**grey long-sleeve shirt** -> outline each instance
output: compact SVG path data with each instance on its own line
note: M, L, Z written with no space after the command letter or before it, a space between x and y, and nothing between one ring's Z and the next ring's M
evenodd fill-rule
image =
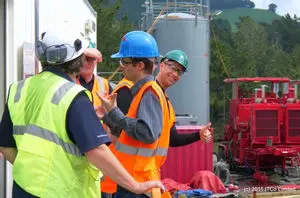
M118 107L115 108L103 117L103 122L108 125L112 129L111 133L116 136L120 136L120 129L122 129L131 137L142 142L149 144L153 143L161 135L162 125L162 117L163 119L162 110L160 105L159 98L151 90L147 90L144 94L138 107L137 114L137 118L131 118L127 117L122 113ZM146 77L135 84L131 89L132 96L134 97L143 85L148 82L154 80L154 78L152 75Z

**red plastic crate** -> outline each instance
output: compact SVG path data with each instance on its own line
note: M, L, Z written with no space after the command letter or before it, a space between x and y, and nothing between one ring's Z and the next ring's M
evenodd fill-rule
M213 165L213 161L212 157L213 151L213 141L206 144L202 141L198 141L186 146L179 147L169 148L167 159L165 163L161 169L161 177L162 179L166 178L170 178L180 183L189 183L195 173L201 170L208 170L212 171ZM199 126L193 126L190 125L186 126L176 126L178 133L190 133L199 132L201 127Z

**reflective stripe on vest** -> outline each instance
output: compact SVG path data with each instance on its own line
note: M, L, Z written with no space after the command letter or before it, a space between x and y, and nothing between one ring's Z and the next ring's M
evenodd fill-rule
M70 144L65 142L54 133L46 129L44 129L35 125L29 124L31 125L23 126L13 126L13 134L15 135L19 135L30 134L36 136L54 143L60 146L64 149L64 151L70 154L77 156L82 156L82 155L77 146Z
M142 182L150 180L155 180L160 179L160 168L165 160L167 153L169 145L170 129L170 123L168 108L166 99L164 94L161 89L155 81L151 81L146 83L142 86L134 97L132 101L128 112L126 116L132 118L137 118L137 114L139 105L145 92L149 89L154 92L158 99L162 109L162 129L160 137L152 144L147 144L135 139L131 137L123 130L121 133L115 146L116 150L115 154L118 159L126 169L137 181Z
M18 102L21 96L21 91L24 85L25 81L26 80L21 80L23 81L18 82L17 89L17 91L15 95L14 100L15 103Z
M61 100L65 94L66 93L73 87L76 85L72 82L67 82L65 83L57 90L53 96L52 100L50 101L54 104L58 105Z
M138 148L123 144L119 142L116 142L115 147L117 150L128 154L130 155L134 155L146 157L152 157L156 155L159 156L167 156L168 150L167 148L161 148L157 147L155 150L144 148L142 148L138 147Z
M37 75L30 77L25 80L14 83L10 86L8 101L8 107L13 125L13 136L15 140L18 153L13 165L13 171L14 181L25 191L38 197L56 197L95 198L100 196L99 187L99 172L88 160L86 156L81 154L78 148L68 136L66 125L67 112L72 102L79 93L84 92L91 98L90 93L80 86L50 72L45 71Z
M97 94L98 94L105 97L108 95L109 95L109 89L108 80L105 79L101 77L99 77L95 75L94 78L94 82L92 91L91 91L93 99L93 104L94 106L98 106L101 105L101 100L99 99Z
M99 92L100 90L99 94L102 96L104 96L106 92L109 92L107 91L106 91L104 83L102 78L98 76L95 76L97 80L99 88Z

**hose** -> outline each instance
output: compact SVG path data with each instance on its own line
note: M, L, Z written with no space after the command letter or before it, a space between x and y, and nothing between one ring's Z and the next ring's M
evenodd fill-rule
M230 177L230 173L229 169L228 164L222 161L220 161L216 163L214 168L214 172L216 176L218 176L223 183L225 185L229 183Z
M229 163L232 169L237 171L240 174L244 176L252 176L254 174L254 170L252 168L246 167L244 168L237 166L234 160L233 155L231 151L231 145L233 141L232 139L230 142L229 140L228 147L228 153Z

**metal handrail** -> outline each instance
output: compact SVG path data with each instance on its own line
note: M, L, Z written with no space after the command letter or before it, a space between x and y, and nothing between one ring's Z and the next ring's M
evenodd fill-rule
M171 1L166 0L166 2L157 2L150 0L146 0L144 4L142 6L147 10L140 15L142 15L139 24L141 29L145 30L150 28L151 24L153 24L155 20L159 19L157 18L163 19L162 15L168 16L168 14L173 13L180 13L193 15L196 17L202 16L203 17L208 17L209 9L209 0L198 0L193 3L194 2L178 2L175 0L171 2Z

